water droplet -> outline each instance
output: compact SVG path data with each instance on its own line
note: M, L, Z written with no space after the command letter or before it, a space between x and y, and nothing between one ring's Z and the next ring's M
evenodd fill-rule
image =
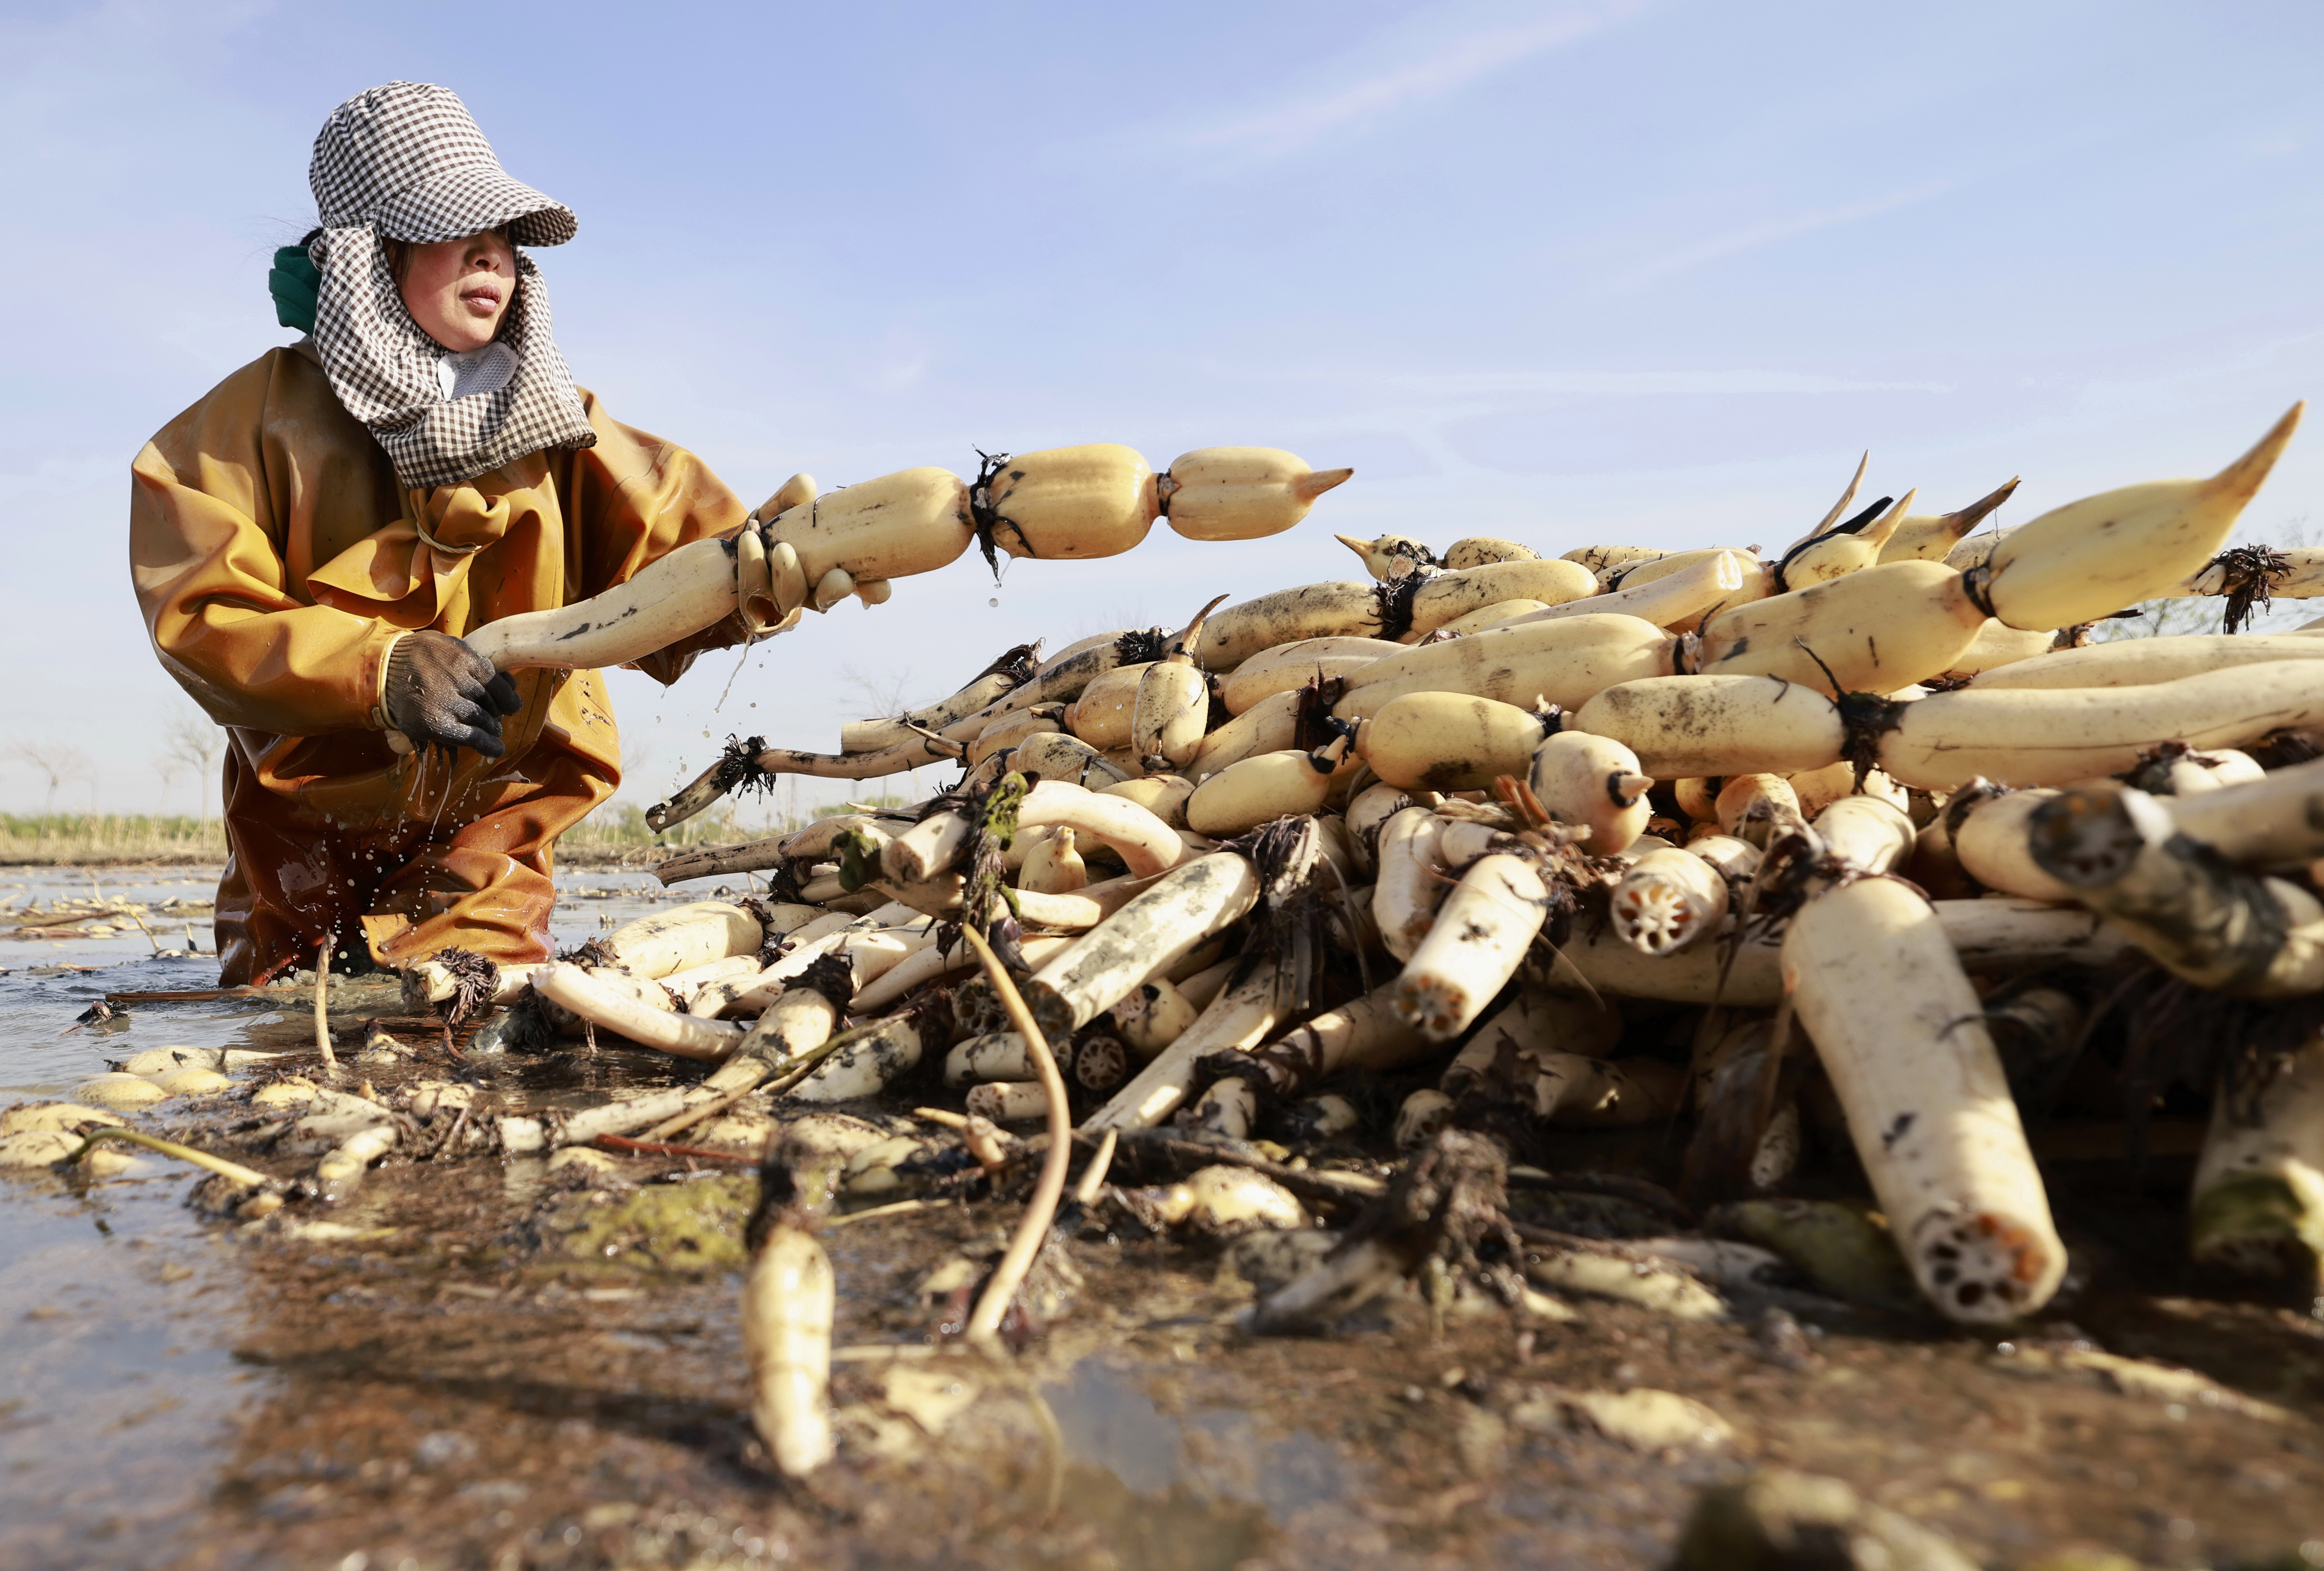
M988 606L997 608L1000 603L997 597L992 597L988 599Z

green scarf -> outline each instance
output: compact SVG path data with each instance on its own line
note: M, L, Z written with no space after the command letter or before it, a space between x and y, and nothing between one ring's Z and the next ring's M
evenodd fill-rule
M311 335L315 325L320 274L304 245L284 246L275 252L267 281L281 325Z

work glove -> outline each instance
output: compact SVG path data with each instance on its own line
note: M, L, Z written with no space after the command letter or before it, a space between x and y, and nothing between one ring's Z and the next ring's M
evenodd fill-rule
M418 746L469 747L485 757L501 758L505 753L500 719L516 714L522 705L512 676L495 671L490 661L462 640L432 630L407 633L395 643L388 661L382 704L390 725Z
M777 536L772 525L779 514L814 501L818 492L810 476L795 475L752 514L738 550L738 585L745 630L753 638L790 630L804 609L825 612L853 594L868 607L888 600L891 588L886 579L856 579L841 568L831 568L817 582L807 582L794 550Z
M778 540L770 544L765 534L754 527L746 529L737 541L738 596L746 631L752 636L790 630L804 608L824 613L853 594L868 607L887 601L892 589L887 579L856 579L843 568L831 568L816 582L808 583L794 548Z

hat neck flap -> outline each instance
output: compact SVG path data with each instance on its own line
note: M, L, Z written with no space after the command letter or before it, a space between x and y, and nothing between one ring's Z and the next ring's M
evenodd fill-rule
M399 484L408 489L457 485L543 448L586 448L596 441L567 366L554 343L546 286L530 255L517 252L517 288L497 340L514 355L512 370L501 363L488 377L442 374L451 353L420 328L403 302L383 245L370 225L324 229L309 248L319 276L312 335L326 374L341 404L370 430L393 465ZM483 390L450 396L471 385Z

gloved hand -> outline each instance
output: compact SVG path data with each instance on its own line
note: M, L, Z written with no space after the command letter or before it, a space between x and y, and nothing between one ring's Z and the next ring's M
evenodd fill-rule
M770 540L766 524L747 524L735 541L738 615L745 642L788 631L796 625L810 594L794 547L779 540Z
M486 757L501 758L504 753L500 718L515 714L522 706L511 675L496 672L491 662L461 640L438 632L424 630L407 633L396 642L389 658L383 702L389 723L418 746L469 747Z
M843 569L832 568L812 585L807 581L794 550L779 539L772 526L780 514L816 501L819 492L811 476L794 475L752 514L738 552L738 585L745 629L752 638L788 630L797 624L798 611L807 607L824 613L852 594L867 607L886 602L891 591L887 579L857 579Z

